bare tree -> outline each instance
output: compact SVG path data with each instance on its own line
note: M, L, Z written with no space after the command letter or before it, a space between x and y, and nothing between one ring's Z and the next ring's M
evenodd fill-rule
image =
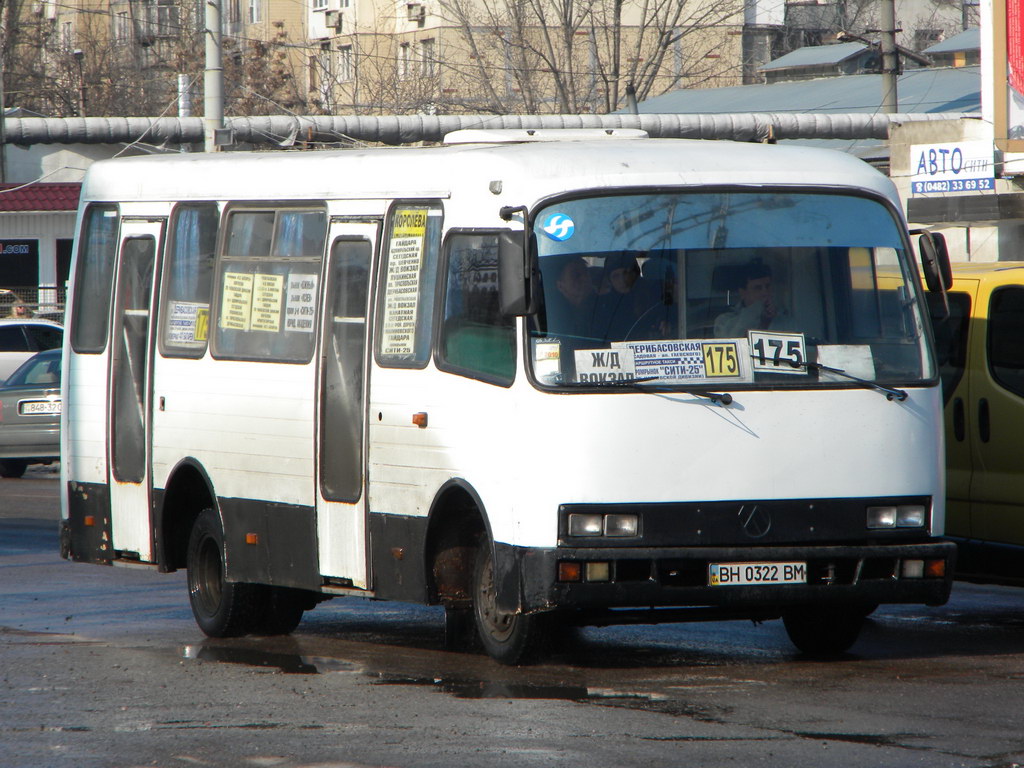
M3 58L7 105L16 105L46 116L78 116L161 115L176 108L179 73L190 74L193 83L201 83L204 65L203 54L201 4L181 0L177 4L129 3L125 14L115 14L107 10L74 13L71 35L58 27L55 20L26 7L26 0L2 0L7 32L0 47ZM302 73L297 71L300 47L291 41L283 23L273 23L271 40L225 37L225 111L229 114L278 114L283 111L306 112L308 108ZM194 114L202 114L201 100L194 101Z
M734 44L729 33L739 30L743 21L741 1L703 2L696 0L439 0L442 13L455 30L447 48L445 82L463 95L464 105L493 112L609 112L623 107L629 85L640 100L680 87L694 87L737 81L739 74L738 44Z

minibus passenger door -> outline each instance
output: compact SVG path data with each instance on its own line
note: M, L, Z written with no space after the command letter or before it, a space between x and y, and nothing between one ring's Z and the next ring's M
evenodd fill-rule
M968 424L973 420L973 474L971 486L971 537L996 542L1024 544L1024 470L1021 465L1020 442L1024 429L1024 286L1004 284L986 290L986 283L979 292L975 326L970 339L972 359L969 364L971 375Z
M367 354L367 325L370 273L379 227L377 222L334 222L329 233L331 244L326 268L319 377L317 448L317 525L321 575L347 581L352 587L367 587L366 486L365 460L368 377Z
M109 417L108 434L113 548L119 557L152 561L150 514L151 380L152 351L150 322L156 259L163 235L163 221L123 219L118 253L109 384Z

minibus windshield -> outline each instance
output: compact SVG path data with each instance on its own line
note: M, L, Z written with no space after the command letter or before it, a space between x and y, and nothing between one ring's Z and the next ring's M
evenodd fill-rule
M529 351L534 381L544 387L628 386L641 380L674 386L726 388L852 386L858 381L894 386L933 380L935 368L927 344L920 297L908 263L900 225L886 205L868 197L830 193L732 190L620 194L562 200L538 210L533 221L541 286L538 312L529 318Z

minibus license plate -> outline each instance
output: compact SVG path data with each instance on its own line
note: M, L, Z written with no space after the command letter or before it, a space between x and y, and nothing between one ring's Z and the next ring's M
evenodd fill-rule
M55 414L59 415L61 412L61 400L52 401L46 400L44 401L22 401L19 405L19 412L23 415L36 415Z
M708 580L709 586L739 586L750 585L807 583L807 566L805 562L743 562L741 563L709 563Z

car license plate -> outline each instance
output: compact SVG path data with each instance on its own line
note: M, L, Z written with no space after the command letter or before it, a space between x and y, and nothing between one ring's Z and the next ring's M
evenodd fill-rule
M23 415L52 415L61 413L61 400L41 400L39 401L21 401L19 404L19 413Z
M805 562L743 562L739 563L709 563L708 580L709 586L732 586L807 583L807 566Z

